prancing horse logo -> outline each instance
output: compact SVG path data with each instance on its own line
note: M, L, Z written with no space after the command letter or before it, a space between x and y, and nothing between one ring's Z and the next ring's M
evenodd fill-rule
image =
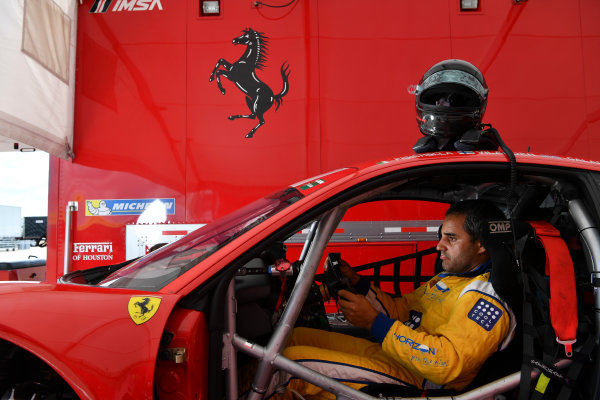
M290 73L288 65L284 62L281 67L281 74L283 81L283 88L279 94L274 95L272 89L257 77L255 69L262 70L267 58L268 43L267 38L263 33L248 28L243 31L242 35L233 39L233 45L245 45L246 49L242 56L233 64L223 58L219 59L210 76L210 83L216 78L218 87L222 94L226 92L221 83L221 77L225 77L234 83L246 96L246 102L251 114L247 115L232 115L227 118L231 120L241 118L258 119L258 124L244 137L252 138L258 128L265 123L263 115L275 102L277 111L282 102L282 98L287 94L289 89L288 80Z
M158 309L161 302L161 298L150 296L146 297L135 296L130 298L128 305L128 311L130 316L134 323L138 325L146 322L152 318L156 313Z

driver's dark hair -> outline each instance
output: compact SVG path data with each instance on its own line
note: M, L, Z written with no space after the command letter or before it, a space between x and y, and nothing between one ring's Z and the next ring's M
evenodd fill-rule
M457 202L450 206L445 215L465 215L465 221L463 227L466 233L470 235L472 243L473 241L481 239L482 223L491 220L505 220L506 218L504 214L496 205L489 201L480 199L475 200L465 200Z

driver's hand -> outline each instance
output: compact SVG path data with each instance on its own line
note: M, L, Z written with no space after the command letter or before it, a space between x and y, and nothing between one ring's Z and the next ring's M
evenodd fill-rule
M353 293L346 290L340 290L338 293L338 305L348 322L355 326L362 327L370 330L375 319L379 313L369 302L363 295Z
M358 275L356 271L345 261L342 258L340 265L340 272L345 276L350 279L350 282L352 286L354 286L358 283L360 279L360 275Z

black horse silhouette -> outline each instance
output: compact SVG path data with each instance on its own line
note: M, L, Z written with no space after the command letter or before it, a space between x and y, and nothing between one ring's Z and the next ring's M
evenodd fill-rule
M144 298L141 302L137 302L133 304L141 309L140 310L142 316L149 312L153 310L154 306L153 305L149 308L146 306L149 304L150 300L150 298Z
M222 94L226 92L221 83L221 77L225 77L234 83L246 96L246 102L251 112L249 115L231 115L227 119L248 118L253 119L258 118L259 122L245 137L252 138L257 129L265 123L263 115L275 102L277 111L282 102L282 98L287 94L289 89L288 78L290 73L288 64L284 62L281 67L281 73L283 81L283 88L279 94L274 95L272 89L257 77L255 69L262 70L267 57L268 39L263 33L246 28L242 35L233 39L233 44L246 45L246 49L241 58L232 64L221 57L210 75L210 83L216 78L218 87Z

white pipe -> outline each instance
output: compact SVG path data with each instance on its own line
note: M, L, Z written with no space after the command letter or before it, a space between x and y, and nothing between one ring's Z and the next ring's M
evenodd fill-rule
M78 203L75 201L69 201L66 208L65 227L65 237L64 260L64 274L70 273L71 257L71 235L72 213L78 210Z

